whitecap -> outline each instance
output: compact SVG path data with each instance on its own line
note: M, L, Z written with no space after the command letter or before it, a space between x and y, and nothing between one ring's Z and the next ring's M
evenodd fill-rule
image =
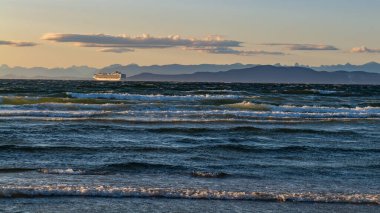
M56 169L40 168L42 169L38 169L38 172L46 174L62 174L75 175L79 175L84 173L84 171L70 168L64 169Z
M241 96L233 95L211 95L207 94L203 95L185 95L181 96L177 95L166 95L158 94L142 95L138 94L120 93L78 93L68 92L67 95L73 98L82 98L105 99L125 100L148 101L166 101L187 100L192 101L196 100L211 99L236 99L240 97Z
M234 108L248 110L261 111L269 111L271 110L271 106L264 104L257 104L246 101L243 101L243 102L231 104L227 104L223 106Z
M350 194L336 193L290 192L292 193L270 192L229 191L208 189L186 188L166 188L144 187L131 187L127 186L123 187L109 186L100 185L96 186L72 185L50 185L24 186L4 185L0 187L0 197L20 197L63 196L76 196L99 197L115 197L120 198L122 197L155 198L196 199L231 200L250 200L267 201L290 202L306 202L329 203L373 204L380 205L380 194L372 194L356 193Z

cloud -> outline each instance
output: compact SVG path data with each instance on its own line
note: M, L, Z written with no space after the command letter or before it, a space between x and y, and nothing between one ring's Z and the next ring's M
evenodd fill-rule
M243 41L227 40L217 35L213 35L202 39L192 38L184 38L178 35L172 35L165 37L155 37L148 34L144 34L140 36L119 35L117 36L102 34L72 34L52 33L48 33L42 36L43 40L65 43L72 43L77 46L84 47L94 47L103 48L98 51L104 52L121 53L134 51L136 49L146 49L169 48L180 48L186 50L196 50L212 54L226 54L250 56L251 55L281 55L282 53L278 52L256 51L243 51L235 49L236 48L242 47Z
M125 48L104 48L99 50L101 52L105 52L118 53L133 52L135 51L133 49Z
M134 37L126 35L115 36L102 34L70 34L48 33L43 36L42 39L47 40L58 42L70 42L75 43L80 46L87 47L118 47L141 48L159 48L182 47L239 47L242 42L230 40L225 40L218 36L211 36L205 39L182 38L178 35L174 35L165 37L154 37L147 34L143 34L142 36L138 36Z
M286 46L287 49L291 50L300 51L298 50L309 51L332 51L339 50L338 48L332 45L318 44L301 44L283 43L265 43L261 45L272 46Z
M366 46L363 46L359 47L355 47L351 49L351 52L354 53L380 53L380 49L372 49L366 47Z
M193 50L198 50L200 51L209 53L214 54L224 54L239 55L244 56L263 55L285 55L285 53L281 52L274 52L259 50L254 50L248 51L232 49L232 48L219 47L217 48L209 48L199 49L195 49Z
M18 47L29 47L38 45L38 44L33 42L17 41L10 41L0 40L0 45L4 45Z

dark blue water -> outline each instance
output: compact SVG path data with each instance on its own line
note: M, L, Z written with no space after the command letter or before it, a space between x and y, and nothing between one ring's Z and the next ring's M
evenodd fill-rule
M380 86L251 84L122 82L9 80L0 80L0 205L12 212L9 205L28 211L43 208L52 210L57 202L70 203L79 195L83 201L75 203L76 208L86 210L94 199L100 210L108 203L114 204L110 210L117 211L137 202L152 203L138 207L148 211L152 205L163 211L169 200L175 210L182 211L193 205L208 210L240 211L251 208L266 210L277 209L299 211L324 209L376 211L380 202ZM193 207L187 211L196 211Z

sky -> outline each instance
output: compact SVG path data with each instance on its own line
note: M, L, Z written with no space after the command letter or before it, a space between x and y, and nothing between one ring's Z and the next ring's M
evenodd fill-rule
M0 64L7 64L11 66L22 66L65 67L75 65L86 65L96 67L102 67L112 64L125 64L136 63L141 65L164 64L228 64L232 63L271 64L279 63L289 65L297 63L315 66L325 64L360 64L372 61L380 62L380 1L374 0L241 0L0 0Z

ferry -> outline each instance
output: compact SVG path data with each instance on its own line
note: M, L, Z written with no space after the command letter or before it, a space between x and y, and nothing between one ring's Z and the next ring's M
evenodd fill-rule
M122 72L114 71L116 72L108 73L98 73L93 76L93 79L99 81L121 81L126 79L126 75L121 73Z

